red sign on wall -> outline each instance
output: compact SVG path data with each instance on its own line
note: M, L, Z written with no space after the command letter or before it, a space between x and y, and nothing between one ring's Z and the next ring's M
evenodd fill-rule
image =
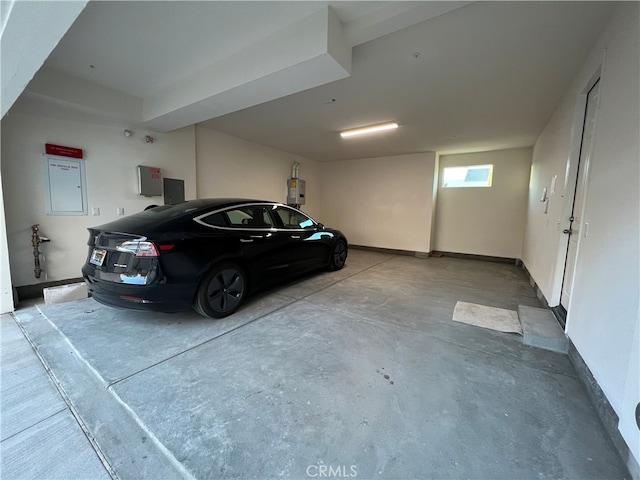
M47 154L54 155L62 156L81 159L83 158L83 150L78 148L64 146L46 143L45 145Z

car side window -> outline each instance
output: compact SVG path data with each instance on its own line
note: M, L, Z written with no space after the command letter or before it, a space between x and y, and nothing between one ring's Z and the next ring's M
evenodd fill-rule
M262 206L247 206L228 210L225 212L229 222L230 226L241 228L271 228L274 226L270 215L266 208Z
M313 226L314 222L308 217L300 212L287 208L281 207L277 207L275 211L277 215L283 223L284 228L299 229Z
M208 216L201 219L201 221L209 225L221 227L227 227L228 225L226 218L223 213L219 212Z

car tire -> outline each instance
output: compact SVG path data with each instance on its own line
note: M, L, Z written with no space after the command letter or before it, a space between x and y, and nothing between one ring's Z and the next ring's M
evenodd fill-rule
M329 265L329 270L334 271L340 270L344 267L346 260L348 252L348 248L346 243L342 240L338 240L332 249L330 254Z
M194 309L201 315L212 318L223 318L235 312L241 304L246 296L248 284L246 275L243 269L235 263L224 263L216 266L208 273L199 286L194 303Z

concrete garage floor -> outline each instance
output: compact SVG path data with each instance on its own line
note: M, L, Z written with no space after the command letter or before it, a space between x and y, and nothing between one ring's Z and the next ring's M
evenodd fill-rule
M221 320L204 319L194 313L158 314L111 309L90 299L52 306L34 306L18 310L15 316L50 368L88 434L118 478L339 478L571 478L621 478L628 476L567 356L523 345L521 338L451 321L457 300L516 310L518 305L541 306L521 269L511 265L450 258L421 259L352 249L343 271L315 275L253 297L234 316Z

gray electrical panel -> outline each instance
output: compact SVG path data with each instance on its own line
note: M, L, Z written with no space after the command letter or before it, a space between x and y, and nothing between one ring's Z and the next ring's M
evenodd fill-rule
M155 196L162 196L162 189L163 185L160 168L139 165L137 168L138 172L138 180L139 194L146 197Z
M184 180L180 179L166 178L166 176L163 180L164 194L164 205L172 205L180 203L185 201L185 197Z
M287 201L287 205L304 205L305 201L306 181L296 178L292 178L287 181L288 192Z

